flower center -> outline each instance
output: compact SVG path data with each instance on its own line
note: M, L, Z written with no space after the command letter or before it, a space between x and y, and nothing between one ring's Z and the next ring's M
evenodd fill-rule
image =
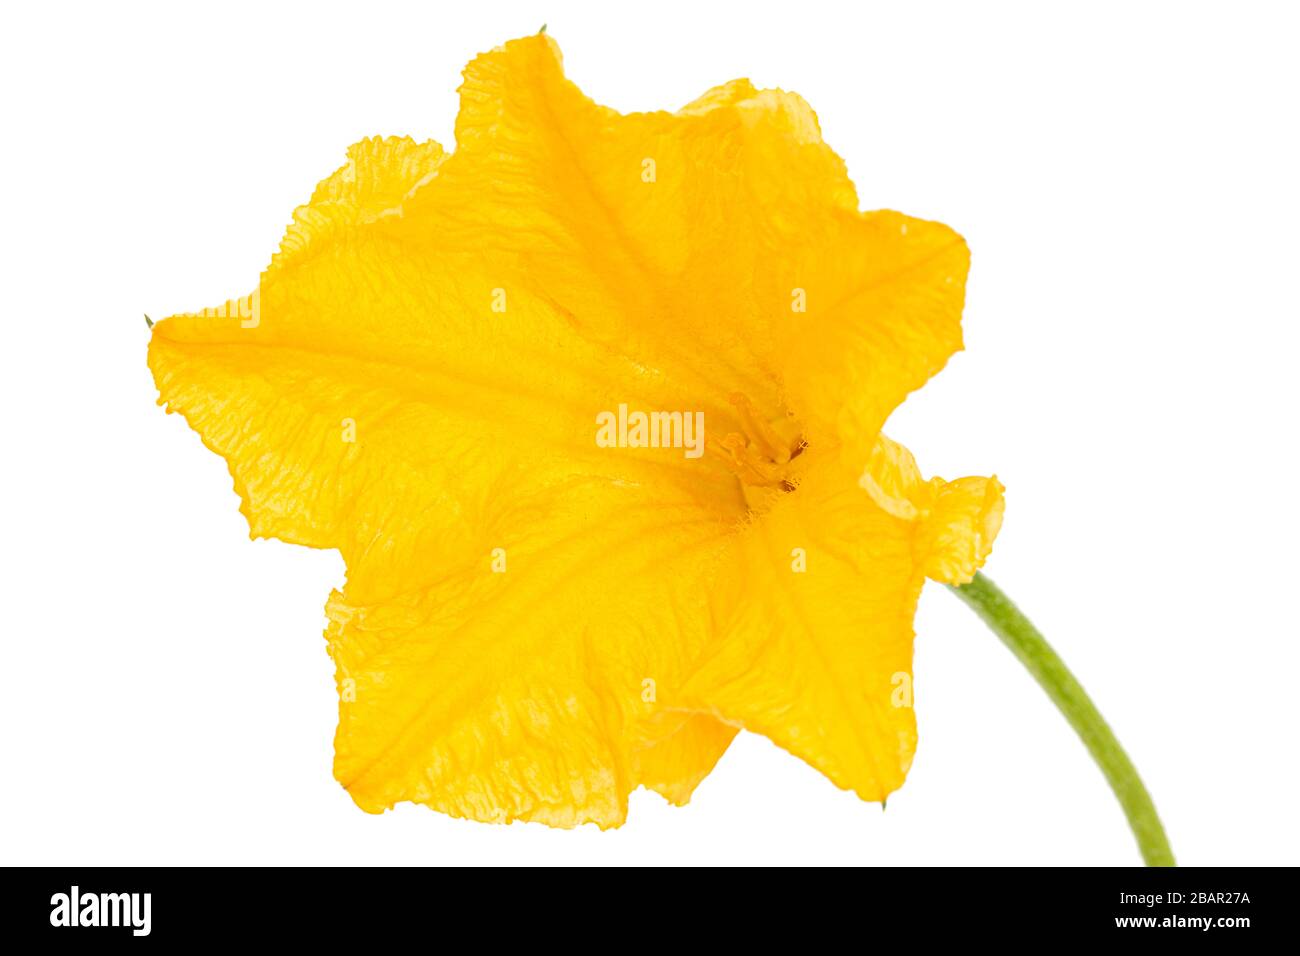
M792 413L771 421L758 414L748 397L740 393L732 393L728 399L736 408L740 419L742 432L729 432L722 440L706 438L705 449L739 478L747 501L754 507L763 496L757 493L765 490L792 491L796 488L797 461L808 446Z

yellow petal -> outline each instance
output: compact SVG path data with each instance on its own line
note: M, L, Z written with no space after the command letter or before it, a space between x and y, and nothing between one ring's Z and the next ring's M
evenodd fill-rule
M439 568L423 556L480 553L490 545L491 503L568 474L587 471L632 486L644 481L674 486L711 514L735 521L743 511L743 498L729 473L700 468L675 449L630 449L614 454L595 445L595 414L624 402L641 409L684 410L700 406L630 355L617 355L583 338L551 303L502 276L519 277L520 265L459 229L456 207L424 211L419 232L395 244L384 205L448 166L438 149L398 140L392 149L354 147L349 164L320 186L311 204L299 210L281 251L263 277L256 304L170 318L155 325L148 358L164 404L185 417L210 447L227 459L253 535L342 550L352 586L383 597L413 575L423 582L435 578ZM550 242L543 224L529 234L540 247Z
M685 459L682 449L602 449L595 444L595 412L627 399L647 409L685 408L630 357L619 360L581 338L552 307L514 286L504 313L492 312L492 257L467 246L448 249L440 232L395 254L376 226L391 202L443 163L439 150L399 141L391 149L363 143L302 211L262 283L258 307L173 317L156 325L149 357L163 400L228 461L252 533L343 552L349 585L334 601L330 641L348 688L338 741L339 777L368 810L411 798L475 819L540 819L563 826L589 820L608 826L621 820L628 789L642 782L681 803L724 750L734 732L703 717L671 736L636 726L656 710L641 701L643 679L672 682L706 618L674 603L673 590L653 584L664 574L694 585L701 573L673 571L674 562L698 560L672 523L705 539L722 533L743 514L743 498L731 474ZM375 641L388 639L442 661L459 640L485 674L513 673L515 681L474 705L421 697L449 683L437 668L410 672L350 655L355 639L368 655ZM551 721L547 707L564 707L555 736L528 736L507 763L489 741L475 759L465 748L522 726L499 721L507 699L538 721ZM409 631L375 622L400 621L434 594L443 613ZM415 708L431 713L425 751L398 736ZM449 752L457 771L432 784L420 776ZM639 630L662 613L671 616L651 641ZM547 643L550 655L523 651L510 638ZM600 563L600 549L616 542L626 560ZM488 556L500 548L511 570L498 578ZM509 633L494 630L519 594ZM653 591L653 609L641 609L633 598ZM625 659L621 649L631 642L645 647ZM641 592L620 575L643 576ZM520 654L536 662L535 672L519 666ZM643 564L662 549L673 559ZM475 688L496 686L481 675Z
M990 554L993 542L1001 526L1004 508L1003 487L996 478L966 477L950 482L942 482L935 495L933 510L924 523L922 552L928 555L924 569L927 576L939 582L956 585L968 583Z
M640 724L643 734L653 735L635 750L637 779L640 784L658 793L675 805L686 805L696 785L710 772L737 732L737 728L706 713L670 712L662 710ZM682 680L680 673L675 680Z
M948 227L891 212L861 213L843 162L822 140L816 116L800 96L775 90L758 91L742 79L717 88L678 112L620 115L589 100L563 76L558 47L546 36L519 39L475 60L466 70L457 129L459 158L473 157L473 167L452 161L441 176L444 187L477 197L463 216L488 228L488 241L528 256L528 276L588 338L637 354L642 362L694 393L719 424L729 415L723 396L741 391L762 408L787 408L802 421L809 441L825 448L841 445L861 463L889 412L940 368L961 345L960 321L969 257L965 242ZM525 248L514 227L523 211L544 217L556 245L547 249ZM410 206L440 202L437 191L423 191Z
M994 479L922 480L910 451L882 437L859 480L835 458L806 473L794 494L783 495L737 539L718 576L713 607L719 630L671 704L689 711L700 711L766 736L867 800L882 800L903 783L916 745L912 667L913 615L925 576L949 582L968 580L987 555L1002 515L1001 487Z
M925 574L936 581L959 585L969 582L988 556L1001 525L1004 508L1003 487L996 478L966 477L949 482L939 478L923 479L912 455L905 447L880 434L858 481L878 507L896 517L916 523L917 547Z
M592 821L605 828L624 821L628 792L643 783L682 803L731 741L732 731L705 717L665 727L656 689L675 685L707 636L707 602L696 582L707 577L729 530L708 519L688 500L647 487L628 489L599 478L582 476L537 491L496 524L498 550L486 550L464 566L450 567L435 553L428 560L445 564L437 582L378 602L360 603L345 589L330 601L328 638L341 698L335 774L361 808L377 813L399 801L419 802L456 816L491 822L531 820L564 827Z
M838 444L850 466L861 467L888 415L905 397L943 367L950 355L961 348L960 321L969 256L965 242L946 226L887 212L860 215L835 215L821 240L800 245L803 259L792 266L792 278L806 289L808 313L783 326L778 340L783 360L788 403L804 421L809 445Z
M865 800L880 800L901 785L912 760L917 735L910 695L902 706L895 706L895 691L910 693L914 609L924 579L915 559L913 524L886 513L838 466L809 473L795 493L787 495L740 537L715 589L716 636L671 704L700 711L766 736L814 766L841 787L854 790Z
M923 482L909 458L877 440L887 413L957 350L967 250L948 228L888 213L861 214L841 160L822 142L815 115L798 96L733 81L677 112L621 115L593 103L564 78L554 42L533 36L478 58L466 69L454 154L406 139L363 140L299 211L254 294L221 307L155 324L149 358L161 398L226 459L252 533L342 552L349 576L328 607L341 702L335 773L363 808L374 811L408 799L476 820L619 824L638 784L683 803L742 725L768 735L873 800L901 783L915 738L910 709L885 704L910 666L912 612L924 575L959 581L985 558L1002 512L996 481ZM624 405L647 411L703 412L713 454L697 460L673 448L602 448L594 439L596 414ZM782 571L795 547L807 549L807 572Z

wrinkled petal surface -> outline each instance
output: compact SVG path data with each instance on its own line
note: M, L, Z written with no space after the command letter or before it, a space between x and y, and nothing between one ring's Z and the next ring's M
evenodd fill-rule
M903 782L916 741L910 690L912 616L924 577L960 583L985 561L1002 516L1001 486L993 479L923 480L910 454L879 434L888 413L958 350L968 250L948 227L887 212L861 214L843 163L822 141L814 113L798 96L733 81L675 113L618 114L591 101L564 77L555 42L538 35L478 57L466 70L454 152L400 138L363 140L300 209L254 293L200 313L174 316L154 326L148 359L164 405L182 416L228 464L252 534L342 552L348 581L329 598L327 639L341 694L334 773L360 807L375 812L409 800L469 819L615 826L625 819L629 791L643 785L683 804L741 727L764 734L866 799L881 799ZM683 447L601 447L596 416L618 408L703 414L709 454L687 455Z

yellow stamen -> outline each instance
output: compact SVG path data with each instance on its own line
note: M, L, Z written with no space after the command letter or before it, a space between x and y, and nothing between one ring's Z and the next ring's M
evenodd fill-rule
M791 479L789 466L792 459L801 453L806 446L801 436L787 441L763 418L758 414L748 397L740 393L732 393L730 402L737 408L743 432L730 432L721 440L707 438L705 444L706 451L719 460L746 486L778 489L790 492L796 486Z
M730 395L729 400L736 407L741 418L742 426L751 439L768 458L779 464L787 463L791 456L791 451L766 421L760 418L755 412L752 404L746 395L737 392Z

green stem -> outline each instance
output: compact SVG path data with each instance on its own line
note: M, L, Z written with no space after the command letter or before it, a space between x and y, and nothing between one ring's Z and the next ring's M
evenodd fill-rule
M971 583L950 589L977 613L1017 657L1053 701L1082 740L1100 768L1121 804L1147 866L1175 866L1174 857L1153 803L1135 768L1113 733L1082 687L1035 627L994 583L981 573L977 573Z

